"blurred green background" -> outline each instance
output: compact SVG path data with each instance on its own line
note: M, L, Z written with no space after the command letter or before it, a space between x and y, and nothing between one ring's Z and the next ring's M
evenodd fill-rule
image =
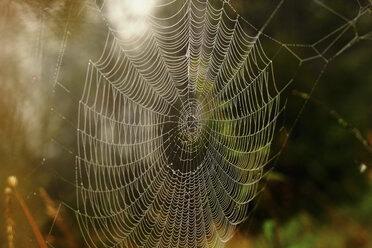
M234 238L228 243L226 247L372 247L372 153L370 148L372 144L372 46L371 40L361 39L329 63L324 73L317 82L325 61L320 59L303 64L284 96L287 107L278 124L276 142L273 147L273 152L283 149L280 157L271 164L272 171L262 182L264 190L257 199L247 222L240 226ZM19 180L19 189L43 233L55 247L68 247L61 231L53 223L46 210L45 197L40 197L39 188L44 187L58 208L60 201L74 202L74 187L70 182L74 182L74 157L70 154L75 148L75 133L71 132L76 126L72 117L76 115L75 102L80 96L76 93L84 82L86 63L99 45L87 38L87 30L94 31L91 37L100 37L106 34L98 20L88 14L89 8L84 7L84 1L3 0L0 4L0 163L0 186L6 188L6 178L10 175L16 175ZM331 32L343 22L340 17L323 8L313 0L301 1L287 0L281 7L265 30L265 34L285 43L312 44ZM230 0L232 4L241 15L258 28L263 25L280 1L263 0ZM18 204L13 202L13 215L15 222L15 247L37 247L34 237ZM349 20L358 15L358 1L332 0L323 2ZM292 60L284 56L274 61L279 84L285 81L281 76L292 78L296 68ZM78 243L83 246L72 212L62 205L62 215ZM75 91L68 93L54 92L55 69L60 64L60 79ZM372 14L368 13L359 20L356 26L361 35L372 31ZM63 61L58 61L68 19L72 35L68 39ZM7 247L5 223L0 226L0 247ZM347 33L340 40L346 44L350 43L354 33ZM0 212L4 213L8 204L0 204ZM336 44L330 52L334 54L341 48ZM365 5L370 1L359 0L360 4ZM289 140L285 144L285 136L290 133ZM313 94L306 100L313 89Z

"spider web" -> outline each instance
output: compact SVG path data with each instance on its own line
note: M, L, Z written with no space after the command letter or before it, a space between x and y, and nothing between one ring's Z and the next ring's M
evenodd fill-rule
M222 247L233 235L238 224L246 220L252 208L252 202L259 192L259 184L266 172L266 166L278 156L280 152L270 152L278 120L285 106L282 99L285 91L292 83L300 66L304 63L319 59L325 61L319 77L313 85L312 92L329 62L359 40L370 39L370 34L360 35L355 26L356 21L367 13L369 5L359 5L359 11L353 20L346 18L320 1L314 1L320 6L343 19L344 23L338 28L312 44L290 44L281 42L264 33L284 1L279 1L262 26L257 28L237 13L229 1L195 0L164 0L152 2L151 11L139 19L134 28L120 23L120 15L116 20L108 14L120 5L120 1L86 2L85 7L99 14L108 29L99 60L89 60L83 92L79 100L78 109L76 165L76 208L73 208L86 243L90 247ZM292 56L295 62L287 81L280 78L281 84L277 83L275 70L277 56L284 51ZM71 91L58 81L63 55L69 34L66 26L55 72L55 86ZM353 31L353 39L332 50L348 30ZM296 52L298 48L312 51L309 55Z

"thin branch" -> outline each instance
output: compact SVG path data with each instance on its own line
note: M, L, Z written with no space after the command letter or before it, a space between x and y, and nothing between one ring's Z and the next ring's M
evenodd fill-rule
M17 179L15 176L11 176L8 178L8 182L9 186L13 189L14 195L16 199L20 205L32 230L34 234L39 247L40 248L48 248L42 235L38 227L37 226L35 221L30 211L27 206L22 197L16 189L17 183Z
M354 137L365 147L367 151L372 152L372 148L365 137L361 134L360 130L352 126L338 113L334 110L330 108L322 102L306 93L295 90L293 90L292 93L294 95L300 97L313 103L320 107L328 113L337 120L339 124L353 134Z

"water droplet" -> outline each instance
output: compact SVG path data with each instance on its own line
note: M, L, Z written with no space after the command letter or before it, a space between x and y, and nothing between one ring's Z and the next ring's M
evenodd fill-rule
M360 172L360 173L364 173L367 169L367 166L363 163L362 163L359 168Z

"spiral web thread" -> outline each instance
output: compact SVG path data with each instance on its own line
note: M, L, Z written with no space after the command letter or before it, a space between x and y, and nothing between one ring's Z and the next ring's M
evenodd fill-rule
M283 109L279 99L286 86L279 90L276 86L273 61L266 53L261 41L265 27L280 6L281 2L259 31L237 14L228 1L192 0L156 1L150 14L145 17L147 26L129 37L105 18L105 10L110 2L87 2L89 6L100 12L108 27L107 39L101 56L98 60L89 62L83 94L79 103L78 152L76 162L77 218L84 238L89 247L222 247L232 236L237 225L245 220L249 212L251 203L258 191L258 184L264 173L264 168L275 155L270 155L270 146L273 139L277 119ZM321 57L328 63L325 55L329 47L320 52L316 43L309 45L286 44L275 41L297 58L298 64ZM353 24L348 22L318 42L330 38L335 43ZM292 50L292 46L312 48L318 55L310 57L301 57ZM367 8L361 6L358 18L366 12ZM339 53L355 42L351 41ZM368 33L364 38L369 39Z

